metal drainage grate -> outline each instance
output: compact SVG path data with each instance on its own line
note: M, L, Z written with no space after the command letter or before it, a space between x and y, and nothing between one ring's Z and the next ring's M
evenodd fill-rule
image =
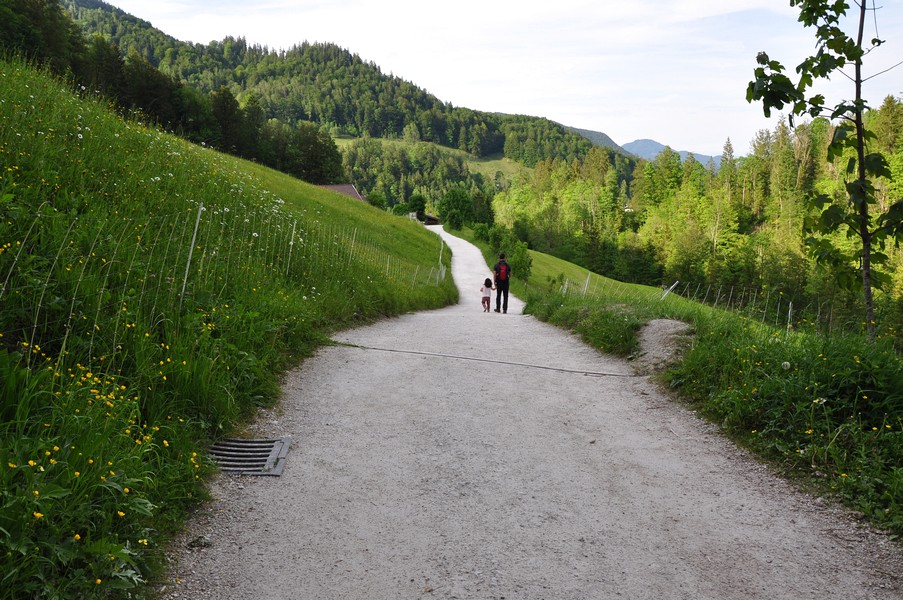
M221 470L225 472L252 475L261 475L280 476L284 467L285 460L291 441L290 436L277 439L226 439L218 441L210 448L210 452L218 462Z

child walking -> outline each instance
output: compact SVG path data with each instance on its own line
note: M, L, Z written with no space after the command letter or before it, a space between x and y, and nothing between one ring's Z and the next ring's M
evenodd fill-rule
M485 278L484 285L480 288L482 293L482 300L483 312L490 312L491 292L495 289L491 278Z

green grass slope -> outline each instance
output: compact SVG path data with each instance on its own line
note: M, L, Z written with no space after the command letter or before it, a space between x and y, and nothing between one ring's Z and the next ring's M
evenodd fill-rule
M143 584L160 564L162 545L187 508L202 496L202 477L212 470L203 450L207 440L230 431L251 410L276 399L280 374L314 349L331 330L406 311L443 306L458 298L453 281L440 275L449 264L449 252L440 254L440 239L417 224L247 162L236 160L115 116L105 106L16 61L0 60L0 501L0 598L110 598L142 593Z

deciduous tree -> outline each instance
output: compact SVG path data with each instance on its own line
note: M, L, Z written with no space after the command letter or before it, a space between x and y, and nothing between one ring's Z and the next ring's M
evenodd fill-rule
M829 160L847 158L846 205L836 204L826 195L815 195L811 201L818 211L818 217L808 222L808 228L814 235L807 240L818 260L839 267L840 282L848 288L860 282L865 304L867 333L872 340L876 336L873 285L881 283L887 278L873 270L873 264L883 262L886 258L882 251L888 238L903 239L903 203L897 201L884 212L876 215L874 178L891 176L886 158L879 152L870 152L869 142L876 137L865 129L864 120L867 104L862 95L862 84L867 78L862 71L864 57L884 42L877 37L865 41L865 27L869 10L868 0L854 0L858 10L857 28L853 38L840 27L849 7L845 0L790 0L790 5L800 9L799 21L806 27L816 27L817 52L803 61L796 69L799 78L795 83L784 73L784 66L761 51L756 59L759 64L747 89L747 101L761 101L765 115L770 116L772 110L790 106L790 125L795 117L806 115L817 117L826 114L838 122L828 153ZM853 74L844 73L854 84L854 100L842 100L832 108L825 107L825 96L810 93L816 79L827 78L845 67L852 67ZM824 236L838 231L843 231L859 240L858 256L850 256ZM860 280L844 276L851 271L842 267L857 263ZM876 10L873 0L871 10Z

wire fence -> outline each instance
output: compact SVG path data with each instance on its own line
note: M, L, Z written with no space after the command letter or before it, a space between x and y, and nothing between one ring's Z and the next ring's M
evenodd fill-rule
M71 349L71 340L77 339L89 346L78 354L93 357L113 353L123 333L134 327L152 328L165 322L174 312L186 310L186 304L211 308L227 303L234 286L259 286L270 293L278 285L300 291L314 302L320 290L331 285L345 285L358 274L391 282L396 286L410 288L420 285L438 285L445 277L440 250L437 264L429 269L414 261L394 254L360 228L301 219L272 208L240 211L224 207L210 209L200 204L185 211L142 218L66 216L40 209L29 217L18 216L15 230L20 238L7 244L0 253L0 343L7 348L23 346L62 354ZM101 327L110 327L110 315L115 315L112 331L98 336Z
M862 330L861 312L838 293L828 298L814 298L803 301L794 301L789 294L782 291L747 287L675 282L671 286L662 288L658 301L672 294L691 301L739 314L750 320L772 327L791 329L806 327L827 333L842 331ZM593 279L590 275L584 282L576 282L565 279L558 290L565 297L579 297L611 303L617 302L619 298L635 300L637 296L630 285L604 278Z

